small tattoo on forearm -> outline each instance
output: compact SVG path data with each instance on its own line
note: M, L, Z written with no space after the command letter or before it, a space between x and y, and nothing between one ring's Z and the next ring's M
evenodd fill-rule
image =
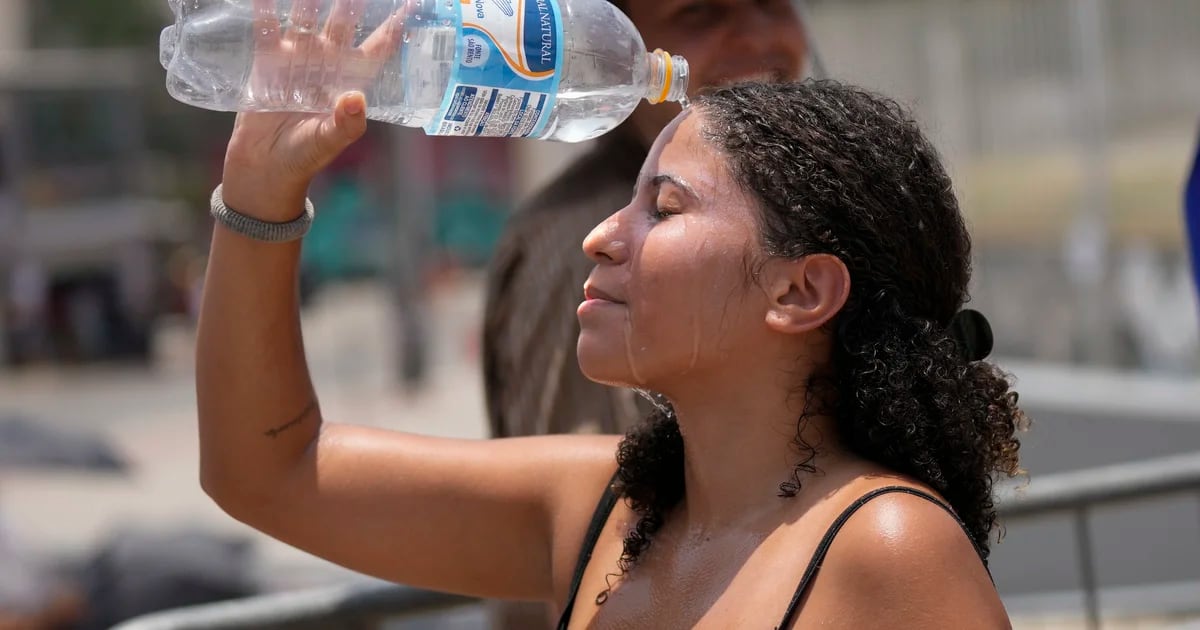
M314 399L296 416L288 422L265 432L264 435L272 439L276 438L282 433L302 423L317 407L317 401Z

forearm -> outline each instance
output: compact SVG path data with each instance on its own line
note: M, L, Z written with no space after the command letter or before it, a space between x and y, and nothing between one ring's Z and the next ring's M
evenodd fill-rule
M210 495L254 495L266 491L293 470L319 433L320 415L304 355L300 324L297 284L300 244L270 244L255 242L219 226L214 231L198 329L196 370L202 481Z

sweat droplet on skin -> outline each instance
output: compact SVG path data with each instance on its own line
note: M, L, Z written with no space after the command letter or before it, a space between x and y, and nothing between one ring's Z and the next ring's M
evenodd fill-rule
M640 395L654 407L668 416L672 416L672 410L667 401L662 395L654 393L648 390L635 387L634 391Z
M624 338L627 363L635 385L640 386L644 386L645 382L638 370L636 354L633 348L633 326L631 310L628 306L625 310L624 331Z
M694 370L698 362L698 358L701 332L699 318L701 308L695 308L690 311L689 324L692 328L693 332L693 339L692 350L687 370L688 374ZM708 245L708 239L706 238L695 251L694 256L693 268L700 269L699 262L701 255ZM682 228L685 235L685 240L688 230L688 221L685 219L682 224ZM704 292L696 292L696 295L704 295Z
M700 328L697 315L693 315L691 321L691 325L693 329L693 340L691 357L689 362L688 371L689 373L695 369L698 361L700 342Z
M630 295L626 297L629 302L624 310L625 314L624 325L624 339L627 364L635 386L642 387L646 384L644 379L638 368L637 354L633 346L634 325L633 318L633 300L636 295ZM640 252L629 251L630 261L630 277L638 277L640 264ZM626 243L622 241L613 241L614 247L626 248Z

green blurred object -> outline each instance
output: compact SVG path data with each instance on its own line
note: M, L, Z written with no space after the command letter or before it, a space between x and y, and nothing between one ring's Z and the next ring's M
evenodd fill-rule
M302 264L318 282L378 276L384 270L388 231L382 229L382 215L365 186L353 175L334 175L313 200L318 209L318 217L305 241L302 256Z
M499 206L481 191L465 190L446 194L439 204L435 229L436 245L451 255L457 262L470 266L481 266L488 261L503 229L507 215L504 207Z

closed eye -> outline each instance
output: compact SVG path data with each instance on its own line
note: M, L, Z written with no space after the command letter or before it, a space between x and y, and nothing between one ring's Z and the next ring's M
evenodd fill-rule
M659 207L655 207L650 214L655 221L661 221L665 220L671 216L679 214L679 212L677 211Z
M656 221L662 221L674 215L682 214L684 207L679 198L678 192L662 190L650 210L651 217Z
M688 202L694 203L699 199L693 188L679 177L669 174L659 174L649 179L647 188L640 185L636 186L634 194L636 200L639 192L647 192L653 195L651 202L647 207L647 215L656 222L662 221L673 215L681 214Z

